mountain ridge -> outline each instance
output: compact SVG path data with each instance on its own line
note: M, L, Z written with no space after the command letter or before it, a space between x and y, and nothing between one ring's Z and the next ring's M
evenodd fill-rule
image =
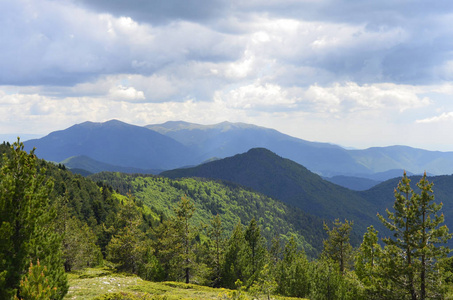
M334 144L307 141L284 134L272 129L250 124L225 122L211 125L204 125L180 121L171 121L161 124L142 126L131 125L117 120L111 120L103 123L85 122L74 125L66 129L53 132L42 138L24 142L26 149L37 148L37 154L45 159L57 162L62 162L70 157L84 155L95 161L124 168L132 168L146 170L166 170L197 165L216 157L223 158L246 152L253 148L266 148L279 155L292 160L304 166L313 172L324 177L342 176L374 179L377 172L382 175L377 181L382 181L394 177L390 170L403 169L411 173L420 174L426 171L434 175L453 174L453 152L431 151L403 146L375 147L362 150L350 150Z
M200 165L196 167L164 171L160 175L171 179L191 177L196 177L228 181L242 185L293 206L320 217L332 220L340 216L352 220L360 216L356 226L358 232L365 232L366 226L377 222L375 207L372 203L367 202L355 192L327 181L296 162L281 157L267 149L261 148L254 148L245 153Z

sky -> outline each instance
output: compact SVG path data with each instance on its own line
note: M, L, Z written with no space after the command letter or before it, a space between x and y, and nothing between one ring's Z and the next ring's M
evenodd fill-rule
M13 0L0 0L0 138L10 140L40 137L85 121L102 122L113 119L140 126L178 120L202 124L213 124L225 121L247 123L275 129L283 133L310 141L327 142L360 149L377 146L404 145L430 150L453 151L453 1L443 0L204 0Z

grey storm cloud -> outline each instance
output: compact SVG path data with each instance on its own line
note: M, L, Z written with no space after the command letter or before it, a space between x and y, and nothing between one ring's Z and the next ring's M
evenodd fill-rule
M453 33L449 27L453 6L453 1L379 1L365 0L325 1L265 0L261 1L217 0L212 1L192 0L181 1L115 0L85 0L47 1L12 1L0 0L2 8L0 12L1 39L0 84L25 85L73 85L77 83L91 81L99 76L117 74L141 74L147 76L193 62L212 63L234 62L243 59L244 53L254 51L254 55L281 67L271 77L282 85L295 84L309 84L309 79L289 79L289 73L297 74L298 70L309 68L316 82L327 82L333 80L352 80L359 83L386 82L419 84L428 82L452 80L452 71L445 71L444 66L453 60L452 49ZM258 18L276 19L280 18L315 23L314 28L298 28L298 32L280 44L265 43L262 48L250 48L250 36L257 31L266 31L266 22L255 23ZM318 50L309 50L306 43L312 43L316 37L303 39L303 35L312 30L321 40L325 34L332 44ZM136 23L131 31L122 31L121 24L111 25L111 19L94 18L94 14L108 14L120 19L127 18ZM358 32L346 33L347 41L342 41L345 37L335 31L349 26ZM361 37L367 35L377 37L363 42Z
M116 0L79 0L77 1L99 12L110 13L116 16L129 16L140 22L159 24L170 22L174 20L185 20L198 22L205 21L216 18L223 14L228 7L228 1L218 0L207 1L205 0L170 0L166 1L154 0L134 0L130 1Z

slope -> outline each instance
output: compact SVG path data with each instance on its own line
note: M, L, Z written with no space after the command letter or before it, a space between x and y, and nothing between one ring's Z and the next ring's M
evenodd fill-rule
M285 242L294 235L299 245L304 247L307 255L314 257L318 255L322 248L322 241L325 235L321 218L308 214L297 208L288 206L281 202L249 190L243 188L238 185L206 180L199 180L191 178L176 180L150 175L132 175L117 173L102 172L89 177L96 181L101 181L124 193L130 191L137 201L159 213L168 216L173 214L173 208L182 197L187 197L194 201L196 209L193 219L198 225L209 224L211 216L218 214L221 216L223 226L228 236L239 221L243 224L248 224L252 218L256 219L262 229L262 233L269 243L273 237L278 236Z
M211 157L218 157L222 158L245 152L250 149L259 147L266 148L284 157L303 165L313 172L326 177L332 177L338 175L369 178L376 173L381 173L383 181L392 178L392 174L385 172L397 169L402 169L417 174L422 174L425 170L437 175L453 173L453 152L430 151L403 146L375 147L362 150L347 150L336 145L306 141L283 134L275 130L248 124L225 122L213 125L202 125L175 121L162 124L150 125L145 127L170 137L189 147L199 154L201 162Z
M425 171L435 175L449 174L453 173L453 152L430 151L403 146L391 146L387 147L374 147L363 150L350 150L349 152L354 159L354 160L372 170L375 172L382 172L394 169L403 169L411 172L415 174L421 174Z
M324 180L319 176L311 172L304 167L288 159L281 158L267 149L257 148L251 150L246 153L201 165L193 168L180 169L162 172L161 175L171 178L194 177L200 177L225 180L237 183L251 188L264 194L299 208L308 213L332 220L336 218L354 220L356 232L363 233L368 225L377 223L375 207L355 192Z
M153 174L157 174L163 171L161 170L154 170L144 169L129 167L125 167L117 166L100 162L90 158L90 157L83 155L73 156L66 159L60 162L67 167L72 170L84 170L90 173L96 173L104 171L116 172L131 173Z
M197 157L200 162L213 157L223 158L247 151L252 148L266 148L282 156L295 161L305 166L312 171L325 176L331 176L341 173L353 174L358 173L372 173L368 168L355 162L346 150L336 145L325 143L310 142L283 134L275 130L248 124L225 122L213 125L202 125L183 122L167 122L163 124L145 126L150 129L170 137L189 147L200 156Z
M436 203L443 203L443 207L442 212L445 217L445 223L450 230L453 231L453 201L451 201L453 193L453 175L445 175L441 176L436 176L428 177L429 181L434 183L433 190L433 195L434 193ZM386 216L385 210L388 209L392 212L395 199L393 192L401 178L403 174L401 174L400 178L395 178L384 182L366 191L360 192L359 193L362 197L373 203L378 211L384 216ZM419 193L416 183L420 180L421 176L410 176L411 182L411 186L415 192ZM453 246L453 241L450 241L450 246Z
M127 124L116 120L103 123L97 123L87 122L75 125L64 130L54 132L40 139L30 140L24 143L26 149L37 148L36 153L39 157L52 161L60 162L72 156L84 155L104 163L126 167L132 167L144 169L165 169L177 167L191 162L192 153L188 148L170 138L142 127Z

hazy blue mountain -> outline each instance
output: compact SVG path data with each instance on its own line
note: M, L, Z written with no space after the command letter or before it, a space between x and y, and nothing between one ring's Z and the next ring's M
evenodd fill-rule
M396 178L401 178L402 174L404 173L404 169L394 169L389 171L375 173L371 174L358 174L355 176L339 175L331 177L322 177L326 180L341 186L348 188L352 190L361 191L367 190L380 183L389 179ZM409 172L406 172L408 176L415 175Z
M215 158L224 158L256 148L266 148L281 156L292 160L304 166L311 171L324 177L331 177L341 175L351 177L359 177L382 181L402 174L403 169L409 173L420 174L426 171L432 175L453 174L453 152L430 151L401 146L396 146L358 150L349 150L333 144L306 141L283 134L275 130L248 124L225 122L213 125L202 125L183 122L171 122L143 127L131 125L119 121L114 120L103 123L85 122L60 131L53 132L42 138L24 142L28 150L35 146L38 156L51 161L60 162L72 156L83 156L111 166L91 165L93 171L103 169L112 171L112 166L145 170L164 170L197 165ZM349 182L341 184L351 187Z
M289 204L300 208L308 213L332 220L336 218L345 218L356 221L356 230L363 233L368 225L377 223L375 206L364 200L358 193L326 181L303 166L288 159L285 159L266 149L260 148L254 148L245 153L203 164L193 168L186 168L164 172L160 175L171 178L196 177L225 180L242 185Z
M166 136L139 126L131 125L115 120L102 123L87 122L75 125L64 130L54 132L40 139L29 140L24 143L27 150L36 147L36 154L40 157L51 161L60 162L72 156L84 155L103 163L125 167L131 167L143 169L166 169L178 167L182 165L195 163L190 159L194 156L190 149L178 142Z
M117 166L97 161L87 156L83 155L76 156L70 157L60 162L63 164L74 172L80 173L80 170L84 170L90 173L98 173L104 171L115 172L130 173L153 174L157 174L163 171L161 170L156 170L144 169L129 167L125 167Z
M386 180L402 174L401 170L405 170L409 173L421 174L425 171L433 175L453 174L453 152L430 151L403 146L377 147L361 150L349 150L333 144L312 142L292 137L281 133L275 130L248 124L225 122L213 125L202 125L178 121L146 126L148 128L168 136L189 147L199 154L199 160L205 160L211 157L217 157L222 158L245 152L252 148L260 147L268 149L283 157L290 159L306 167L313 172L326 177L341 175L356 177L362 177L378 181Z
M362 191L367 190L380 183L382 181L378 181L366 178L360 177L349 176L341 175L336 175L338 176L328 177L322 177L326 180L337 185L348 188L349 189L357 191Z
M349 151L354 160L364 165L375 172L382 172L394 169L403 169L416 174L423 174L425 171L432 174L440 175L453 173L453 152L430 151L403 146L391 146L387 147L374 147L363 150L351 150Z
M346 219L354 221L355 238L361 238L367 226L374 225L384 237L390 235L377 218L377 213L386 216L386 209L393 211L394 199L394 191L404 173L401 173L398 177L380 183L366 191L355 191L338 186L323 179L295 162L280 157L265 149L252 149L246 153L201 165L194 168L173 170L164 172L161 175L171 178L198 177L225 180L248 187L279 200L297 207L308 213L332 220L336 218L342 220ZM453 232L453 204L451 200L453 193L453 175L443 175L441 176L430 176L428 180L435 183L433 189L436 203L443 203L442 212L445 216L445 223ZM412 181L411 186L417 192L416 184L422 176L410 176ZM452 240L449 245L453 245Z
M245 152L252 148L266 148L284 157L298 162L314 172L327 176L332 176L337 174L364 173L372 173L372 171L355 161L343 147L326 143L310 142L283 134L275 130L248 124L225 122L213 125L202 125L183 122L167 122L163 124L145 126L147 128L168 136L189 147L195 152L199 153L198 160L204 161L212 157L222 158Z

